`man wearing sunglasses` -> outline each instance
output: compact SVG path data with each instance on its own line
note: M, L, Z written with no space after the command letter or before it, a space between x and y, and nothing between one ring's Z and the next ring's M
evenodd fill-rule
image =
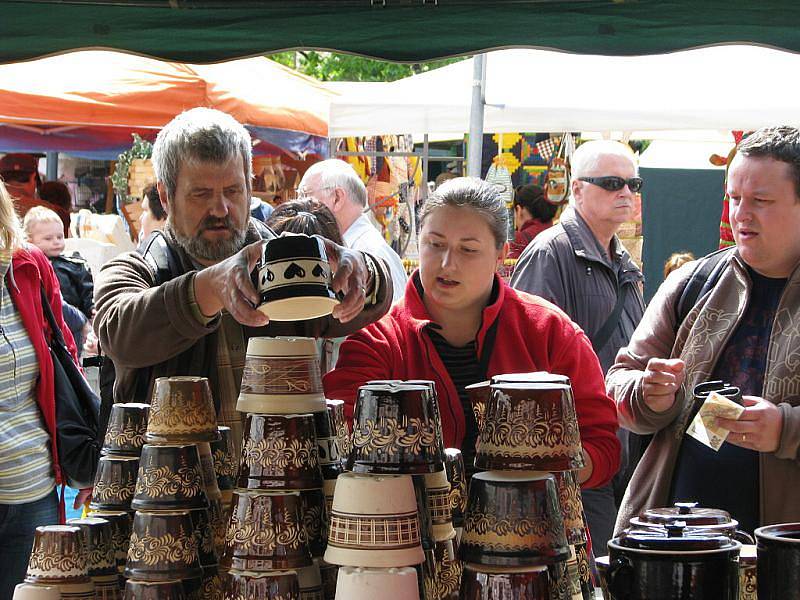
M611 141L589 141L578 147L571 159L571 203L561 216L559 224L540 234L530 243L519 258L511 280L512 287L543 297L559 306L587 333L605 373L613 364L617 351L627 343L643 315L644 305L640 288L642 273L616 235L622 225L633 217L635 195L642 187L633 153L627 145ZM623 452L621 472L612 484L595 490L583 490L583 500L594 547L603 548L612 534L618 503L624 491L630 471L626 466L628 432L620 429Z

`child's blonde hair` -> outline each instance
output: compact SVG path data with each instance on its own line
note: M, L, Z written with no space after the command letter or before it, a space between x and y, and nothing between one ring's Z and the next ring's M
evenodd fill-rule
M40 223L46 223L51 222L61 225L63 220L52 210L43 206L34 206L28 210L23 221L23 228L27 237L30 238L34 226Z

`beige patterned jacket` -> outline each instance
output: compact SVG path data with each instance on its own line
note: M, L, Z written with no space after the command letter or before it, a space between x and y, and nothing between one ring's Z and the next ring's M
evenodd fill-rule
M616 401L621 425L637 433L654 434L653 440L637 468L626 492L617 520L616 531L623 529L642 509L666 506L680 443L693 410L690 392L696 384L708 379L720 354L743 314L748 303L751 283L744 264L734 251L715 288L691 310L682 324L678 325L675 305L696 263L689 263L670 275L649 305L627 348L622 348L606 377L607 391ZM783 416L783 427L778 451L760 455L760 521L762 525L775 523L800 521L800 335L800 268L796 268L785 288L777 310L769 344L763 396L779 406ZM655 413L643 403L641 378L647 362L654 357L683 359L687 366L687 377L672 408L664 413Z

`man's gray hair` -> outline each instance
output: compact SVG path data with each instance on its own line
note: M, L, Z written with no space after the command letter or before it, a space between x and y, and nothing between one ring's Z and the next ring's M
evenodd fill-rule
M617 141L609 140L590 140L577 147L570 160L570 176L573 181L581 177L593 175L598 176L608 174L606 173L598 174L593 172L601 158L608 155L619 156L630 161L634 169L635 174L638 175L638 167L636 158L630 146ZM570 192L571 200L575 200Z
M364 183L349 163L339 159L328 159L314 164L305 172L304 179L313 176L319 176L318 190L326 189L331 190L338 188L344 190L350 201L365 209L367 205L367 191Z
M152 159L157 180L165 185L170 201L175 195L179 170L184 163L202 162L225 163L238 155L242 157L248 198L252 187L252 148L250 135L246 128L228 114L214 109L200 107L183 112L167 124L158 134L153 147Z
M425 202L420 215L420 230L429 215L439 208L446 206L470 208L478 213L488 224L493 234L497 249L502 248L507 240L507 233L509 213L497 187L478 178L470 177L459 177L446 181L437 188Z

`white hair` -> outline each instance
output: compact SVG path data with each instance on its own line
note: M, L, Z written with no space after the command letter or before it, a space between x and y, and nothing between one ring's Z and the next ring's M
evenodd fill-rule
M309 177L316 176L320 177L318 189L343 189L350 201L361 207L367 207L367 191L364 183L349 163L339 159L328 159L314 164L304 173L303 180L307 181Z
M634 154L630 146L617 141L609 140L592 140L582 143L574 152L570 160L570 176L573 181L585 176L592 174L601 158L611 155L621 157L630 161L634 169L634 173L638 176L638 165ZM574 199L570 193L573 204Z

